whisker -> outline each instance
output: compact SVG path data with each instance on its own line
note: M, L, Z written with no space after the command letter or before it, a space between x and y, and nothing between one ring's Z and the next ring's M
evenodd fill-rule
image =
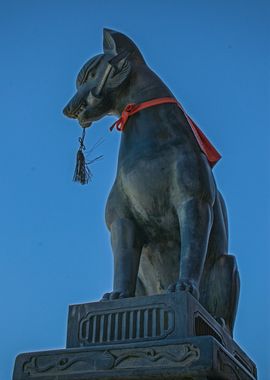
M105 142L105 138L103 137L101 137L87 152L87 154L90 154L91 153L97 148Z
M104 157L105 156L101 155L97 157L88 162L87 161L87 165L93 164L95 162L104 158Z

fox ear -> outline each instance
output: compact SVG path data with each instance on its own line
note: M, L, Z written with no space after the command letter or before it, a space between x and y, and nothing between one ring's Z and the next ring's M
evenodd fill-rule
M103 31L103 49L104 53L116 55L117 53L116 44L111 34L113 31L104 28Z
M130 55L134 56L141 61L145 62L144 61L143 57L140 51L133 41L130 38L123 34L119 32L112 30L104 28L103 33L103 49L105 54L111 54L115 55L120 53L123 51L129 52L131 54Z

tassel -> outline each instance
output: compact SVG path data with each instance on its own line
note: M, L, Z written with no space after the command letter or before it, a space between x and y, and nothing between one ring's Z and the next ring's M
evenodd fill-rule
M85 184L87 184L92 177L92 174L89 168L87 163L86 163L83 151L80 148L77 153L76 165L74 174L73 179L74 182L78 182L84 185Z
M74 174L73 179L74 182L78 182L82 184L86 184L91 180L92 176L91 170L89 169L88 164L85 159L85 157L83 151L86 149L84 144L85 132L85 128L83 128L82 137L79 138L80 146L80 147L77 153L76 161L76 165Z

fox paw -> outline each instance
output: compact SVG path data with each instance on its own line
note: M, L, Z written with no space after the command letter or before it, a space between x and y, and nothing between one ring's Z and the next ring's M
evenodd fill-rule
M112 291L114 292L105 293L102 298L101 301L106 301L119 299L128 298L132 296L129 291Z
M167 290L168 293L183 291L187 291L193 295L196 299L199 299L199 291L197 286L194 281L186 279L182 279L180 280L179 280L175 283L170 285Z

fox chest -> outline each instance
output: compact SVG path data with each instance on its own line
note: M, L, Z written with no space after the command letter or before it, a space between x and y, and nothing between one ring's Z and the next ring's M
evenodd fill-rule
M178 221L176 213L174 209L172 197L173 190L173 170L172 166L167 164L166 160L161 158L149 159L137 159L136 165L122 167L118 174L121 185L121 191L123 191L128 203L129 209L139 224L147 225L149 230L153 228L163 230L168 230L170 226L177 225Z

